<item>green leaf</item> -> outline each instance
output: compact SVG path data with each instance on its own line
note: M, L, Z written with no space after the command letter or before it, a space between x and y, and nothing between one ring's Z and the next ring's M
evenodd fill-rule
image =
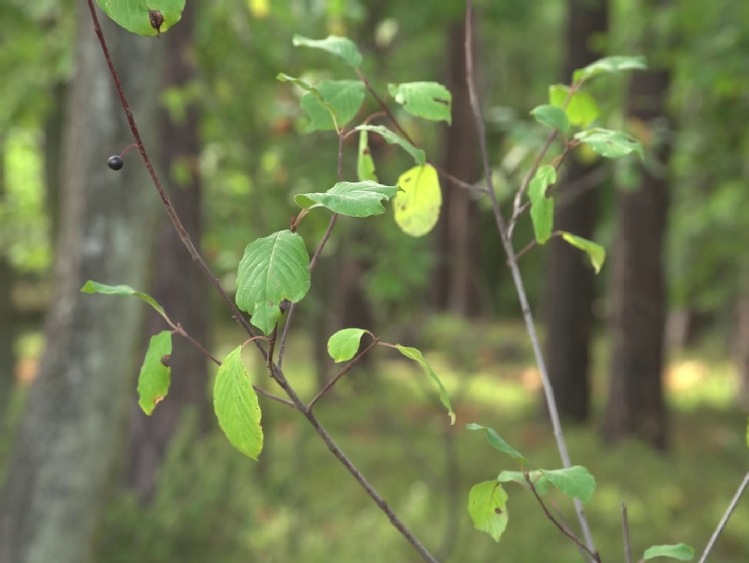
M451 106L452 96L448 89L441 84L434 82L412 82L399 84L388 84L388 91L398 104L402 105L407 112L414 116L434 121L446 121L449 125L451 121Z
M387 186L372 181L354 182L337 182L333 188L324 193L310 193L295 195L295 201L301 208L309 208L315 206L323 206L338 214L354 217L366 217L384 213L385 209L381 202L392 198L398 190L398 186Z
M327 346L328 352L332 359L337 363L350 360L354 357L359 348L362 335L367 331L363 329L353 328L347 328L339 331L330 337Z
M564 494L573 498L577 498L587 503L591 501L596 485L593 475L583 466L571 466L573 467L553 470L541 470L543 480L547 481Z
M417 362L425 373L434 381L438 388L440 401L446 408L452 424L455 424L455 414L448 395L447 391L439 378L426 361L423 356L420 350L416 348L403 346L399 344L394 345L402 355Z
M563 133L567 133L570 127L570 123L566 111L560 107L553 105L539 105L530 112L538 122Z
M504 470L499 475L497 479L498 481L503 483L508 482L514 482L519 484L526 488L530 488L523 471L510 471ZM541 495L547 494L548 490L548 481L543 478L543 470L533 470L528 472L528 476L537 492Z
M214 408L220 428L235 448L256 461L263 447L263 431L260 424L261 418L261 413L257 397L241 358L241 344L229 354L217 371L214 386Z
M619 131L615 131L599 128L595 128L582 131L575 134L574 138L587 145L596 153L607 158L619 158L630 154L634 152L642 157L643 153L641 145L638 141L626 133Z
M376 182L377 178L375 164L370 151L368 141L368 132L365 128L364 130L359 130L359 140L357 164L357 176L360 181L370 180Z
M316 40L297 35L293 36L293 45L306 47L323 50L333 54L343 60L343 62L352 67L357 68L361 65L362 57L355 43L347 38L330 35L326 39Z
M546 195L547 188L556 182L556 169L550 165L543 165L538 168L529 186L529 196L531 203L530 213L534 230L536 241L542 245L550 239L553 228L554 212L554 200Z
M586 127L596 119L600 114L600 110L596 101L591 95L583 91L576 91L568 102L566 108L564 105L568 95L569 89L566 85L557 84L550 87L549 94L550 105L565 109L570 124L579 127Z
M414 167L402 174L398 180L398 184L401 189L394 197L394 218L401 230L412 237L424 236L433 229L439 218L442 201L442 195L437 173L433 166L428 164Z
M497 543L505 531L508 521L508 513L506 505L508 496L501 484L496 481L487 481L474 485L469 491L468 511L476 529L488 533Z
M606 254L604 247L591 241L567 232L561 231L562 238L571 245L581 250L587 254L596 274L599 273L605 260Z
M331 81L325 80L316 84L314 88L315 92L310 90L301 97L300 105L308 114L310 121L307 131L340 129L353 119L360 109L365 97L365 87L363 82L356 80L349 80Z
M159 333L151 337L140 372L138 379L137 389L139 397L139 405L146 415L151 415L155 407L167 394L170 384L170 377L171 373L170 362L172 350L172 337L171 332L167 330Z
M388 144L396 144L400 146L411 155L417 165L424 165L426 162L426 156L423 150L415 147L405 139L391 130L384 126L361 125L354 129L358 131L367 131L379 134Z
M299 302L307 293L310 286L309 257L303 240L299 235L288 230L283 230L264 238L257 239L247 246L238 268L236 304L242 310L252 315L250 322L266 335L270 334L281 315L280 305L282 301Z
M600 74L609 73L616 73L627 70L643 70L647 69L647 65L645 57L641 56L611 56L603 58L592 63L581 69L575 70L573 74L573 82L579 82L587 80Z
M643 560L649 560L658 557L667 557L683 561L688 561L693 559L695 554L693 548L683 543L668 545L662 545L652 546L644 551Z
M485 431L486 433L487 440L492 447L499 451L508 455L521 464L525 464L527 461L523 455L511 446L492 428L474 423L470 423L466 425L466 429L473 431Z
M114 21L122 27L129 31L141 35L156 36L168 30L180 20L185 6L185 0L96 0L100 8ZM158 18L157 12L164 18L157 30L152 24L151 12L154 18Z
M133 296L138 298L148 304L159 313L162 317L166 317L163 307L152 297L146 293L140 292L127 285L120 285L114 286L103 284L89 280L82 286L80 292L90 294L97 294L123 296Z

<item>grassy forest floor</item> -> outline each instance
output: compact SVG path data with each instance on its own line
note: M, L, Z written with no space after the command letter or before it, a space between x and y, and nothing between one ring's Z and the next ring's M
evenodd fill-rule
M473 529L465 506L470 485L493 478L503 469L516 469L511 460L492 449L481 434L465 431L465 424L472 421L492 427L529 458L531 465L550 469L561 466L548 423L540 416L539 384L520 325L475 325L471 328L451 319L433 319L423 329L421 338L426 357L447 386L457 411L457 423L452 427L429 382L412 364L383 351L365 373L353 373L317 406L318 415L344 450L439 560L458 562L580 562L575 547L547 520L528 492L508 484L510 521L506 532L499 544ZM190 420L185 423L161 472L158 493L149 509L141 509L128 494L120 493L110 505L99 541L97 561L122 562L184 563L385 561L394 563L420 560L298 415L280 405L261 400L267 445L258 464L235 452L218 431L199 439ZM686 542L701 551L749 465L749 454L745 442L746 419L735 406L735 376L728 362L707 349L694 356L672 359L666 376L671 417L671 450L665 456L632 442L604 450L595 425L600 419L605 391L605 343L599 343L596 354L594 424L584 428L567 427L566 432L573 463L587 466L597 479L597 492L587 510L603 561L623 561L620 503L627 503L635 558L650 544ZM743 499L710 560L719 563L749 562L749 499ZM314 370L307 341L292 341L286 374L306 397L314 393ZM219 335L227 353L241 337L228 328ZM576 523L567 503L561 497L558 504L569 523ZM244 360L252 373L255 358L249 350Z

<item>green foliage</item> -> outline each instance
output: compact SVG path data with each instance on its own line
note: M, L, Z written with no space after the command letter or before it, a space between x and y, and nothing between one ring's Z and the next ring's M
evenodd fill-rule
M355 328L349 328L338 331L329 338L327 348L329 355L336 363L351 360L359 349L361 338L367 330Z
M442 196L438 176L434 167L428 164L411 168L399 177L398 184L401 189L394 197L394 215L396 223L407 234L414 237L424 236L432 230L438 221L442 202Z
M550 485L554 486L562 493L572 498L577 498L584 502L591 502L596 488L596 480L585 467L578 465L561 469L536 469L527 472L528 478L538 493L542 495L548 494ZM502 471L497 479L500 483L515 482L527 487L528 483L525 477L525 473L518 471Z
M437 386L440 400L447 410L452 424L455 423L456 416L446 389L439 378L423 356L420 350L416 348L403 346L397 343L395 347L403 356L418 363L424 372Z
M566 134L570 127L570 121L566 111L560 107L553 105L541 105L531 110L531 114L538 122L551 128L559 131L564 134Z
M688 561L694 559L694 549L686 544L680 543L681 544L669 545L664 545L652 546L645 551L642 559L644 561L653 559L657 557L665 557L675 559L682 561Z
M345 80L331 81L325 80L316 84L315 88L320 97L311 92L305 93L300 100L300 105L308 114L310 121L307 131L326 130L339 130L352 120L358 112L364 100L365 92L364 82L356 80Z
M606 254L605 249L600 245L591 241L567 232L560 231L563 240L586 253L596 273L599 273L605 260Z
M600 110L598 104L590 94L584 91L577 90L569 97L570 88L565 85L557 84L549 87L549 102L553 106L564 110L570 125L578 127L587 127L600 116Z
M368 139L368 131L364 129L359 132L359 141L357 157L357 178L361 181L372 181L377 182L376 167L370 151Z
M426 156L423 150L415 147L405 139L396 133L384 126L361 125L355 128L357 131L378 133L388 144L397 144L412 156L417 165L422 165L426 164Z
M488 533L498 543L506 528L509 516L506 505L508 497L501 484L496 481L486 481L475 485L469 490L468 511L476 529Z
M550 165L544 165L539 167L529 185L529 196L531 203L531 208L530 212L536 239L539 244L545 244L551 236L553 227L554 211L554 200L547 195L547 188L556 182L556 169Z
M576 83L581 83L597 75L608 73L616 73L628 70L647 70L647 65L645 57L641 56L629 57L631 56L610 56L596 61L581 69L576 70L573 74L573 81Z
M364 101L365 87L363 82L356 80L340 80L336 81L326 80L321 81L314 86L301 79L280 72L276 78L283 82L291 82L306 92L300 99L300 105L306 112L310 120L307 130L309 132L320 130L334 130L338 131L355 117Z
M96 0L101 9L114 21L127 30L140 35L156 36L172 27L180 20L185 6L185 0ZM161 20L152 21L153 16L152 12L159 12L164 21L158 25L154 25Z
M363 58L354 42L346 38L330 35L326 39L316 40L304 37L296 34L293 38L293 45L323 50L333 54L339 58L346 64L354 68L358 68L361 64Z
M641 144L635 139L626 133L599 128L595 128L582 131L575 134L574 138L588 146L596 153L607 158L619 158L630 154L635 153L642 157L643 153Z
M244 455L256 460L263 448L263 431L260 424L261 418L261 413L257 397L241 358L242 345L240 345L227 356L218 370L214 384L214 409L221 429L231 444Z
M450 92L441 84L434 82L412 82L399 84L389 84L388 89L390 94L398 104L402 105L406 112L414 116L433 121L444 121L451 124L451 109L452 97Z
M134 296L148 304L158 313L162 316L165 316L165 312L162 306L152 297L146 293L138 291L127 285L118 285L114 286L100 283L90 280L88 280L82 287L80 291L83 293L122 296Z
M484 431L486 434L487 440L493 448L512 457L514 460L523 465L527 462L526 458L519 452L505 441L493 428L487 427L474 423L469 423L465 428L471 431Z
M283 230L250 243L246 248L238 269L236 303L240 309L250 314L252 324L269 336L281 315L281 304L285 299L294 304L304 298L310 287L309 257L303 240L299 235L288 230Z
M171 375L170 361L172 350L172 336L170 331L162 331L150 338L148 346L138 379L137 389L139 397L139 405L146 415L150 415L158 403L166 397L170 385Z
M364 181L356 183L344 182L337 182L333 188L324 193L308 193L295 196L296 203L303 208L310 209L321 206L339 214L354 217L367 217L384 213L385 209L381 202L392 198L398 190L398 186L387 186L371 181Z

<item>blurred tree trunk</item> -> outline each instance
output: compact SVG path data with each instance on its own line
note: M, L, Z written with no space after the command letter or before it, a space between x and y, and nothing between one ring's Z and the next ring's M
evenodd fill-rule
M59 83L54 86L52 96L52 108L45 120L44 127L44 155L45 159L44 170L46 197L46 210L49 220L49 236L52 241L56 240L59 233L60 217L60 202L61 164L63 145L64 115L65 103L67 98L68 84Z
M567 420L582 422L590 416L590 378L589 374L591 326L593 322L592 304L594 297L594 273L579 251L558 238L553 238L550 243L545 281L545 295L546 351L549 373L560 415ZM569 83L574 70L585 66L602 56L591 47L594 38L606 33L608 26L608 0L568 0L567 6L565 83ZM564 180L558 187L559 200L563 200L567 194L574 198L564 205L560 205L555 214L555 228L590 239L596 222L596 189L584 189L573 196L570 191L578 189L577 185L592 174L603 163L589 164L581 162L574 153L564 164Z
M738 300L736 304L736 320L735 343L736 364L740 380L740 388L739 399L740 405L744 412L749 412L749 295L743 295Z
M180 23L162 37L168 56L162 75L164 88L178 91L186 101L172 111L164 110L160 120L161 154L160 164L172 202L186 229L199 249L202 230L199 158L198 107L191 101L189 88L195 77L195 54L191 45L195 7L189 3L183 13ZM157 472L186 407L194 407L198 412L201 428L206 428L211 412L207 394L208 373L206 357L183 339L174 338L171 366L173 375L168 401L163 401L150 417L145 415L133 400L132 408L128 465L126 481L141 501L149 500L155 489ZM158 225L155 254L151 266L152 276L150 292L161 303L172 318L181 324L199 342L207 345L210 310L210 291L167 217L163 214ZM143 344L145 350L149 337L165 328L163 318L148 310L147 328Z
M438 253L440 266L434 278L433 293L437 308L461 316L477 315L480 311L478 280L480 276L478 265L477 207L469 192L443 179L443 210L437 234ZM473 126L473 119L467 90L465 60L465 23L461 21L450 24L448 31L448 47L446 55L448 62L446 85L452 94L452 124L445 129L443 164L445 171L465 182L473 182L477 176L478 160L477 138Z
M143 306L129 299L84 295L79 291L86 278L143 287L153 218L159 206L142 165L133 154L119 174L107 168L106 157L121 150L131 137L89 19L86 2L79 2L77 16L79 25L75 53L77 70L70 92L65 133L62 186L63 212L56 256L55 277L56 293L45 325L45 347L8 464L6 482L0 498L0 563L84 563L91 560L92 542L110 486L114 462L121 451L138 362L133 353L139 340ZM112 53L145 138L153 138L151 125L156 107L158 70L155 51L164 41L136 37L108 21L102 21Z
M607 441L614 442L630 434L659 449L667 446L667 421L662 378L664 351L666 296L665 292L663 254L669 196L666 170L670 149L664 141L646 146L650 159L656 160L648 166L638 165L641 181L637 190L620 190L617 196L617 227L612 262L612 277L610 289L612 347L609 396L605 414L604 435ZM627 110L629 119L655 135L655 127L666 122L666 96L670 78L664 69L633 73L629 83Z
M7 249L0 247L0 437L4 433L10 399L14 385L14 369L16 361L14 346L16 331L14 309L12 295L14 271L7 257ZM6 192L5 153L5 142L4 137L0 135L0 205L2 205Z

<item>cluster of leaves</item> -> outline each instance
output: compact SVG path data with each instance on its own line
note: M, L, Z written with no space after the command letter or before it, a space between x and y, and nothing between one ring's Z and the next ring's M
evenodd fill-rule
M349 130L360 134L356 182L340 181L325 192L303 193L294 197L301 210L289 228L255 240L248 244L238 267L236 299L237 307L250 315L250 322L267 337L272 337L287 305L301 301L307 294L311 284L310 259L304 239L295 231L303 218L314 209L324 208L335 214L361 218L385 213L384 201L395 200L395 220L408 235L420 236L430 231L438 219L441 194L436 171L426 160L425 152L387 127L364 124ZM256 460L263 449L263 434L258 399L241 358L244 343L235 349L221 362L214 385L214 409L221 429L236 449ZM310 117L310 130L335 130L340 137L346 134L345 127L358 113L364 99L365 83L361 80L322 81L314 86L285 74L279 74L279 80L293 83L304 91L299 104ZM150 340L138 382L139 405L149 415L168 392L170 377L171 331L162 331ZM412 115L434 121L450 121L450 93L441 85L429 82L390 85L390 95ZM387 142L401 146L414 159L416 166L401 174L398 187L378 183L367 142L368 133L380 134ZM346 38L331 36L323 40L313 40L297 36L294 45L323 50L333 54L356 70L363 59L354 43ZM365 330L345 329L330 337L329 353L336 363L353 359ZM440 398L454 423L455 414L444 386L418 349L376 340L377 344L391 347L418 364L437 386ZM82 287L83 292L137 297L153 307L172 328L176 326L152 297L127 286L111 286L90 281ZM120 25L138 33L145 29L133 14L126 11ZM111 12L114 5L104 2Z
M501 437L493 428L472 423L467 425L468 430L485 432L487 440L492 447L513 459L519 466L519 470L514 471L502 470L496 479L484 481L473 486L469 492L468 511L477 529L490 535L495 541L499 541L506 529L509 519L507 503L509 497L503 485L507 483L515 483L524 488L532 491L543 506L543 499L553 490L573 499L588 503L592 500L596 485L594 476L584 466L574 466L558 469L527 469L528 459ZM667 557L683 561L691 560L694 556L694 549L682 543L679 544L652 546L644 551L641 562L659 557ZM579 546L584 549L580 542Z
M358 126L348 127L359 113L369 86L359 69L363 59L354 42L333 35L319 41L295 35L293 45L329 52L354 71L358 79L324 80L314 84L281 72L277 79L300 89L299 105L309 118L308 131L335 131L341 142L351 134L358 134L357 181L340 181L326 191L297 194L294 199L301 210L288 228L249 242L238 267L236 305L251 316L251 323L272 340L276 336L278 325L289 304L301 302L311 286L310 259L304 239L296 232L301 221L313 210L323 208L335 214L363 218L385 213L383 202L393 200L395 222L406 234L417 237L429 233L440 215L441 193L437 171L428 161L423 150L414 145L403 130L396 132L383 125L371 125L367 119ZM537 121L551 128L548 145L559 135L564 139L564 151L551 163L537 166L527 186L531 219L537 244L544 244L554 235L585 252L598 273L606 257L602 246L568 232L553 231L554 201L550 189L556 182L559 167L566 153L581 145L604 158L617 158L634 153L642 156L642 148L636 140L625 133L592 126L599 113L595 100L580 89L590 79L601 74L646 68L642 58L608 57L575 72L571 86L552 85L548 103L530 112ZM491 446L519 463L519 471L502 471L497 478L474 485L469 492L468 511L477 529L487 532L497 542L502 536L509 520L505 483L514 482L532 491L549 517L543 499L552 489L580 502L591 502L596 481L586 468L577 465L560 469L527 469L527 459L491 428L469 423L467 430L484 431ZM256 460L264 447L258 399L240 355L245 344L239 345L221 362L214 385L214 407L220 428L235 448ZM131 32L156 36L178 22L185 0L159 0L146 7L135 1L115 2L96 0L109 16ZM168 392L170 377L171 331L164 331L151 338L138 381L139 405L149 415ZM410 115L431 121L451 121L451 95L445 87L435 82L414 82L388 85L389 96ZM364 329L348 328L335 333L328 341L328 353L335 362L354 362L365 332L376 344L396 349L401 355L416 362L436 386L453 424L456 416L444 385L417 348L383 342ZM380 184L369 148L369 134L379 135L388 143L399 146L414 160L414 166L401 174L396 185ZM90 281L83 286L83 292L135 296L152 306L177 333L179 328L150 296L126 286L110 286ZM684 560L692 559L694 550L683 544L651 547L644 554L642 560L663 556Z
M530 214L537 243L543 245L553 236L559 236L568 243L586 253L597 274L605 261L605 251L602 246L594 242L564 231L553 231L554 213L554 200L551 188L557 181L557 173L565 154L581 145L604 158L620 158L634 153L642 157L642 148L639 142L626 133L592 126L601 112L593 96L581 89L588 80L599 75L647 68L643 57L628 57L614 56L601 59L575 72L571 86L557 84L549 88L549 103L535 107L531 113L537 121L551 129L550 140L561 135L564 142L563 152L550 164L543 164L537 168L529 184Z

